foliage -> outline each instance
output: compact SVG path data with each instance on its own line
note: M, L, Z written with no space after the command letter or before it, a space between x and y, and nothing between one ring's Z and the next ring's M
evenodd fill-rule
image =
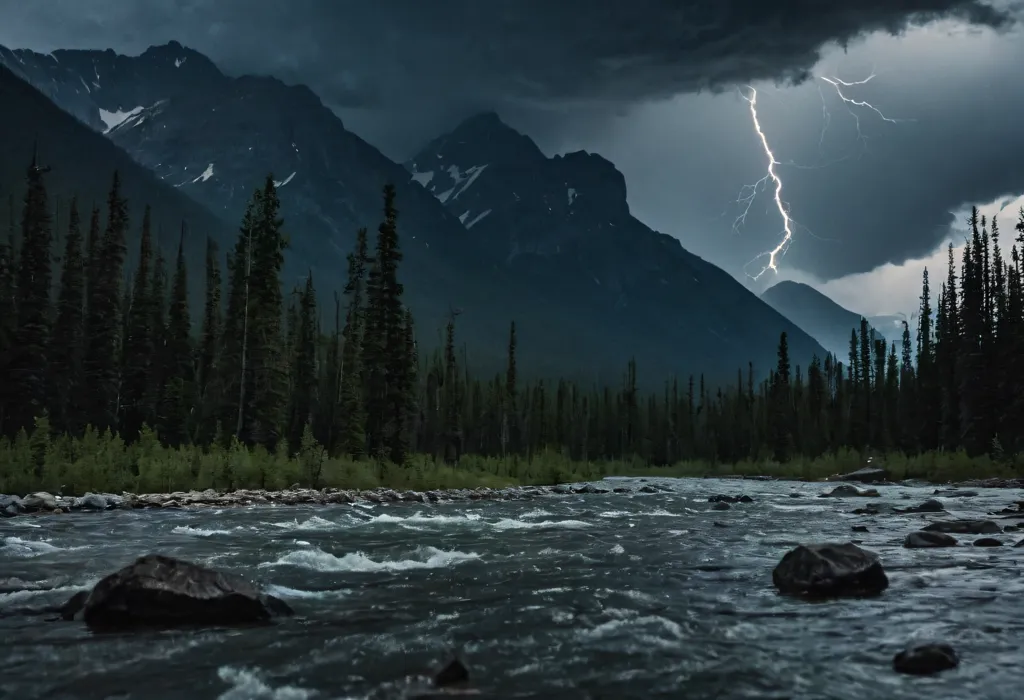
M202 323L190 319L184 226L170 275L150 233L150 212L145 208L135 279L124 279L129 207L115 172L105 212L93 211L84 251L76 209L69 221L58 290L52 290L49 257L51 218L47 205L44 170L33 165L27 173L19 234L13 223L0 252L0 369L8 379L0 390L0 489L161 490L201 487L320 485L421 487L550 482L610 474L772 474L812 478L858 468L868 454L886 454L893 474L940 479L1018 473L1024 443L1024 375L1016 363L1024 356L1024 210L1009 261L1000 254L998 225L974 214L959 271L951 253L947 277L934 297L925 270L916 343L905 324L901 347L873 338L865 320L852 331L846 365L830 354L801 366L781 334L777 366L757 385L753 365L738 369L734 386L708 386L701 375L667 379L661 393L642 395L635 360L625 366L621 386L587 386L564 379L521 381L515 322L509 326L507 371L492 377L474 375L452 309L441 350L421 357L400 279L399 215L393 187L384 187L382 219L372 251L364 228L348 261L343 298L334 298L333 327L326 333L312 275L287 299L280 272L289 241L272 175L254 192L228 258L223 291L216 245L208 243Z

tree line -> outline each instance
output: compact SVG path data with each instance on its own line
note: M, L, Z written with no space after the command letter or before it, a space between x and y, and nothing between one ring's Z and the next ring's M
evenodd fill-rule
M464 355L456 353L456 315L449 317L443 347L422 353L399 275L402 258L394 187L383 187L382 219L374 239L362 228L348 257L343 290L324 305L312 277L286 295L280 275L289 240L272 176L251 195L234 245L223 261L215 241L207 239L202 318L192 322L183 230L175 256L155 247L148 206L135 224L115 172L104 211L94 206L83 219L75 201L71 203L60 257L53 258L54 224L46 188L46 170L34 160L27 172L19 226L12 216L6 241L0 244L0 434L8 442L41 426L54 434L80 437L88 431L116 433L129 443L150 429L166 447L240 445L288 454L315 442L329 455L403 465L416 453L452 463L465 454L529 459L552 450L573 461L632 460L655 466L695 460L711 463L812 458L846 449L919 454L938 450L1002 456L1024 450L1024 376L1016 365L1024 355L1024 210L1009 261L1000 254L998 224L974 213L960 268L952 256L933 311L931 284L925 270L916 338L905 323L900 344L874 339L865 320L852 332L846 364L832 355L811 358L805 369L792 364L784 332L780 338L777 365L762 382L751 365L738 369L733 386L710 386L699 373L666 381L662 392L638 392L636 362L628 363L619 386L585 386L563 379L521 380L516 363L516 324L510 321L506 370L491 377L474 376ZM138 251L129 254L126 240L133 225L140 228Z

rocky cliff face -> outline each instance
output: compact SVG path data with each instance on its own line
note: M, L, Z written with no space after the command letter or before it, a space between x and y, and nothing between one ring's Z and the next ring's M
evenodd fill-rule
M492 112L467 119L453 131L432 141L406 165L413 177L478 237L491 261L535 280L538 286L575 300L581 309L614 322L633 335L668 345L684 367L712 372L741 367L751 360L763 368L773 363L780 332L787 331L793 360L804 363L814 354L823 354L820 345L723 271L685 250L675 238L652 230L630 214L624 176L602 156L581 151L547 158L529 138L508 127Z

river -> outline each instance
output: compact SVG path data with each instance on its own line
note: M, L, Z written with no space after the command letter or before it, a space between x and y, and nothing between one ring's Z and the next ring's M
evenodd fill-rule
M0 519L0 698L192 698L199 699L404 698L423 685L416 677L437 668L458 652L482 698L630 699L635 698L843 700L997 700L1019 698L1024 682L1024 548L974 548L968 535L953 549L903 549L901 539L928 519L981 516L1023 498L1021 491L983 489L974 497L941 498L950 514L858 516L848 512L867 501L910 505L932 496L933 487L882 486L882 499L819 499L824 485L760 481L649 479L669 490L660 493L590 494L510 502L123 511ZM61 603L74 592L150 551L173 555L256 578L293 606L298 615L272 626L234 630L93 635L78 623L55 622L25 609ZM879 555L890 577L891 586L880 598L813 603L779 597L771 585L771 570L787 550L800 543L853 539ZM927 678L897 675L891 668L892 655L913 639L951 642L961 656L960 668ZM750 495L755 501L717 512L706 500L710 494ZM1010 546L1022 535L997 535ZM868 525L867 533L851 533L855 524Z

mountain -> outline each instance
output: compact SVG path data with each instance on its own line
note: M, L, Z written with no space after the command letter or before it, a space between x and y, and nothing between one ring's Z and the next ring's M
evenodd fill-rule
M436 197L480 242L488 263L500 265L533 281L535 287L572 302L594 322L613 323L624 334L684 369L723 377L753 360L761 370L774 365L779 334L786 330L794 363L824 352L816 341L755 296L726 272L685 250L676 238L652 230L630 214L624 177L613 164L598 155L580 151L548 159L529 138L508 126L492 111L469 118L450 133L435 139L406 164L416 181Z
M610 162L585 152L547 160L529 139L504 125L494 114L480 116L428 147L437 178L423 188L424 173L412 174L354 134L308 88L261 76L228 77L203 55L172 41L130 58L108 51L61 50L48 54L0 50L0 61L30 81L70 114L123 149L169 186L236 226L251 192L270 171L277 178L290 244L284 273L290 286L312 270L324 308L344 282L345 260L359 226L375 229L380 220L382 186L395 183L404 260L401 273L424 346L437 346L443 325L453 310L459 311L458 334L477 370L502 368L510 320L517 321L520 366L525 372L618 382L630 357L637 360L641 382L659 382L672 374L706 373L709 379L733 380L736 369L753 360L761 371L774 364L779 332L788 330L794 362L823 351L817 343L719 269L685 251L674 238L651 231L629 214L623 177ZM434 195L446 176L450 180L446 202Z
M852 330L860 331L860 323L862 316L841 306L830 298L807 284L790 281L782 281L763 292L761 298L814 337L830 352L834 354L845 363L849 353L849 343ZM872 327L872 339L886 339ZM890 333L891 337L896 337L896 333Z
M164 182L111 141L63 111L31 85L0 64L0 132L8 136L0 141L0 207L3 211L1 221L18 220L25 185L26 169L30 165L35 139L40 163L51 168L45 179L55 215L54 236L62 238L72 195L78 197L80 214L86 226L94 203L103 211L114 170L121 172L122 192L133 206L131 210L133 239L129 239L129 260L135 259L143 202L152 205L153 231L167 256L175 254L183 221L187 224L185 246L194 279L201 278L207 235L213 236L224 250L234 239L236 229L178 190ZM10 211L11 199L16 209Z

